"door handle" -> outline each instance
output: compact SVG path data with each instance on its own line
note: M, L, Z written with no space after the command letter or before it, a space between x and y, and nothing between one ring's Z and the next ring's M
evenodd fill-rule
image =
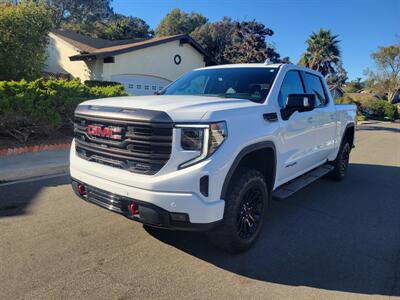
M274 122L278 120L278 118L277 113L264 113L263 116L264 120L268 121L269 122Z

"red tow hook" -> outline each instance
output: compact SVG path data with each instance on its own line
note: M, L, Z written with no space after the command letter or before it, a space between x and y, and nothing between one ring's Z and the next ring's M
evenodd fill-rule
M130 213L132 216L139 215L139 211L138 206L136 203L133 202L128 205L128 209Z
M80 183L79 182L77 186L77 190L79 194L79 195L84 196L87 194L86 189L84 185Z

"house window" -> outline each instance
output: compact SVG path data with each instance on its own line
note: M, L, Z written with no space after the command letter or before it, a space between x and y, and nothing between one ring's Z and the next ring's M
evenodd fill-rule
M145 90L149 90L149 85L145 85L144 88Z
M135 84L128 84L128 88L133 89L134 85Z
M157 87L156 86L152 86L152 90L155 91L157 90Z
M115 61L114 57L105 57L103 60L104 63L114 63Z
M159 87L160 92L163 88L162 86L159 86Z
M136 87L137 89L141 89L142 87L139 83Z

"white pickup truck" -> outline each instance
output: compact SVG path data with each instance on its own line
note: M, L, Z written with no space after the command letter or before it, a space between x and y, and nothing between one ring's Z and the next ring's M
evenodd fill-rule
M147 225L169 229L206 231L211 241L224 250L231 252L240 252L249 248L259 236L271 198L283 199L325 174L339 181L344 178L354 140L356 120L356 107L352 105L335 105L324 79L318 72L291 64L241 64L208 67L191 71L168 86L157 95L150 96L110 98L87 101L79 105L75 112L74 140L70 155L70 171L73 189L79 197Z

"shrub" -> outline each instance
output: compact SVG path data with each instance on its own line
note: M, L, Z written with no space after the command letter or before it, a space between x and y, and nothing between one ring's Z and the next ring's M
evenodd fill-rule
M355 104L358 108L361 104L361 102L357 99L351 97L347 95L342 96L344 97L337 98L335 99L335 103L338 104Z
M39 79L31 82L23 81L0 81L0 134L12 137L21 142L26 142L31 135L36 134L43 134L50 135L56 130L63 126L72 127L74 110L79 103L86 100L96 98L127 95L122 86L96 87L91 88L83 84L78 80L66 81L68 80L49 80Z
M84 84L89 87L105 87L112 86L121 85L121 83L112 81L108 81L92 80L87 80L83 82L85 83Z
M384 119L393 120L397 117L396 108L395 106L384 100L374 99L368 99L362 103L361 108L368 116L373 117L380 119Z
M118 95L126 95L128 94L124 92L124 87L121 85L116 85L112 86L107 86L101 87L99 86L90 88L91 96L92 97L96 98L105 97L112 97Z
M361 102L356 99L349 97L351 96L344 95L343 97L337 98L335 99L335 103L338 104L355 104L357 107L357 117L362 119L363 115L361 108Z
M357 105L357 113L358 117L365 116L372 118L391 120L398 118L398 113L395 106L391 104L385 100L381 100L377 98L372 97L361 99L356 99L346 95L342 97L335 99L335 104L353 104Z

